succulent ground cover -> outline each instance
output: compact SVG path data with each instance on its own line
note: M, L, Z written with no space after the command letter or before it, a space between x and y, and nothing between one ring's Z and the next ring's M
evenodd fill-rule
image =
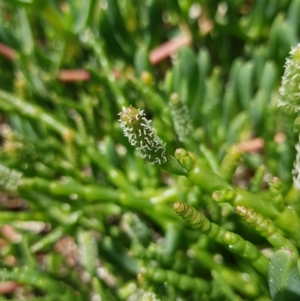
M78 1L0 0L0 300L55 300L130 301L241 300L300 300L299 258L300 234L300 148L299 144L300 62L300 0L251 1L237 0L224 1L158 0L141 1L101 0Z

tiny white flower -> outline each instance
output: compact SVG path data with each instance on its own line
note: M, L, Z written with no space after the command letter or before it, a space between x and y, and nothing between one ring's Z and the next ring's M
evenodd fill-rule
M281 97L278 102L278 107L281 107L289 109L294 112L298 112L300 109L300 43L290 51L290 57L286 59L284 69L285 69L283 77L282 76L281 86L279 90Z
M296 158L294 162L294 168L292 172L293 176L293 182L294 186L296 189L300 189L300 134L299 136L299 140L297 144L295 145L296 153Z
M151 120L146 119L144 111L131 106L126 108L124 106L121 113L119 113L120 117L119 122L120 122L120 126L124 134L124 136L128 138L130 144L135 147L141 157L146 159L152 164L156 164L161 165L167 162L166 151L166 145L157 135L155 129L151 127Z

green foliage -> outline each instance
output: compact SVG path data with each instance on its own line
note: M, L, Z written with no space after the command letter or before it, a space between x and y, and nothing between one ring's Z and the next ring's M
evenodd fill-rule
M167 300L205 300L209 301L228 300L299 300L300 192L299 96L300 92L299 42L300 36L300 0L258 1L231 0L227 1L154 0L146 1L96 0L78 1L0 0L0 288L1 300ZM5 290L2 282L11 287Z
M300 281L297 264L297 254L287 249L283 249L277 251L273 256L270 262L269 277L270 295L271 293L272 300L298 300L300 296Z

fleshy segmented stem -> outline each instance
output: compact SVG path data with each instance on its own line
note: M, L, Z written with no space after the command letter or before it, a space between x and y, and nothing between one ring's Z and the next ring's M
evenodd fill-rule
M257 193L260 189L261 183L262 185L263 178L265 174L266 170L266 166L262 165L260 166L259 166L255 173L250 182L249 189L249 191L253 193Z
M196 244L192 248L195 258L200 262L203 267L211 271L214 271L218 273L220 277L222 277L226 283L232 286L236 290L242 294L251 298L257 297L261 294L260 281L260 277L256 274L251 274L247 273L247 278L244 271L238 271L230 267L225 266L222 262L218 262L214 259L216 254L210 253L212 252L205 251Z
M257 195L239 188L234 188L223 179L207 167L204 163L199 160L196 161L185 149L176 149L175 156L178 161L188 172L186 176L190 181L207 191L213 193L212 198L218 202L227 202L235 207L239 205L250 207L264 216L273 220L276 226L283 230L291 237L296 240L297 244L300 245L300 233L298 230L300 227L300 219L294 211L287 207L280 211L269 201L264 199Z
M55 117L44 110L41 107L34 105L19 98L0 89L0 108L9 110L16 111L21 115L30 118L38 120L51 129L55 131L60 134L64 141L68 142L72 142L76 138L75 135L74 130L68 127L61 122Z
M149 266L147 267L143 267L138 277L141 282L144 277L154 282L158 283L162 283L166 282L170 285L174 285L178 287L181 291L191 291L195 290L199 292L204 292L209 289L209 285L207 281L197 278L189 276L184 274L180 274L172 270L166 270Z
M173 261L170 256L164 253L163 250L158 248L155 244L151 244L146 248L141 245L142 244L136 243L132 246L130 253L132 257L140 259L146 262L153 261L158 261L160 265L165 266L170 266Z
M60 297L66 300L74 299L71 300L81 300L76 294L74 288L66 286L61 282L42 273L27 267L21 267L19 268L14 268L11 270L4 268L0 270L0 281L9 281L13 280L23 284L31 285L46 292L64 292Z
M144 71L143 75L144 83L143 80L139 80L134 77L130 77L130 82L138 92L140 92L147 101L147 105L151 108L156 109L161 111L164 109L165 105L164 99L157 93L153 92L145 82L153 80L150 73ZM147 73L148 75L148 81L146 78Z
M221 163L219 173L222 177L224 179L227 181L231 181L236 170L239 162L242 156L242 152L240 148L236 145L232 145L228 150L226 154Z
M280 233L272 222L268 219L264 217L250 208L243 206L237 206L235 209L238 214L251 226L255 228L262 236L266 238L273 247L277 249L281 249L282 248L291 250L297 254L298 253L296 247Z
M211 192L218 190L229 189L233 190L230 184L229 184L222 178L212 171L210 169L207 165L200 161L195 161L192 157L186 150L182 149L176 149L175 156L178 161L188 172L186 176L190 181L199 186L205 190Z
M182 202L177 202L173 204L174 211L180 216L191 226L195 229L198 229L207 234L208 237L222 244L227 247L230 251L243 257L249 260L254 267L261 273L264 275L267 275L268 269L268 259L250 242L245 240L240 236L232 232L227 231L221 227L214 223L212 223L201 213L194 208Z
M201 229L201 231L206 232L210 230L211 228L211 223L198 211L191 206L188 205L182 202L177 202L173 204L173 208L177 214L178 215L182 217L192 228L197 229Z

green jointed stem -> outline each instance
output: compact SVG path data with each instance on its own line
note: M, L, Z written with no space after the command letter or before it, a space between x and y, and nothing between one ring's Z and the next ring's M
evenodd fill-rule
M234 188L230 185L222 178L209 169L207 166L200 161L195 161L187 151L183 149L176 149L175 156L178 161L188 172L186 176L191 182L212 193L215 201L220 202L228 202L235 207L239 205L250 207L264 216L273 220L276 225L277 226L284 231L291 237L296 240L298 245L300 245L300 220L296 213L286 206L281 212L269 201L264 199L257 195L239 188Z
M51 115L47 113L41 108L18 98L0 89L0 108L16 111L22 115L26 117L32 118L38 120L42 122L50 128L58 132L62 137L66 141L72 141L74 138L74 134L73 130L67 127Z
M107 159L107 157L102 154L101 155L95 145L88 145L84 148L86 152L93 162L99 169L104 171L107 175L109 179L109 181L117 187L123 188L124 189L129 190L132 188L128 180L122 171L112 166Z
M152 108L161 111L166 107L166 104L163 98L157 93L153 92L153 90L141 81L134 77L130 77L130 81L133 85L135 89L141 93L144 97L146 101L150 108Z
M236 189L236 196L233 200L232 203L234 207L240 205L252 208L252 209L266 217L271 219L275 224L275 225L281 229L291 237L296 240L297 244L300 245L300 220L296 212L287 207L286 207L280 212L276 209L270 201L262 199L258 196L240 189Z
M260 165L262 166L259 166L251 180L249 188L250 192L255 193L256 193L260 190L261 184L263 180L263 178L266 172L266 167L264 165Z
M261 294L260 287L260 278L256 274L252 275L248 274L245 278L245 272L241 272L228 267L220 263L217 263L214 258L214 254L212 254L199 248L196 244L192 248L198 261L201 262L201 266L203 266L207 269L211 271L216 271L229 285L233 286L236 290L245 295L251 298L257 297Z
M194 208L182 202L177 202L173 204L174 211L179 215L191 226L195 229L198 229L207 234L208 237L226 246L230 251L243 257L249 260L254 267L260 272L264 275L267 275L268 269L268 259L250 242L245 240L240 236L232 232L226 231L221 227L216 224L212 223L201 213Z
M106 75L107 83L109 86L116 99L116 102L119 108L120 108L127 105L127 101L124 96L123 92L120 88L117 82L116 76L114 74L103 48L103 43L99 42L97 42L91 35L91 39L87 40L89 45L93 50L95 53Z
M110 188L93 185L83 185L77 182L68 182L48 181L41 178L23 178L18 189L22 190L26 190L34 188L40 189L48 192L54 195L68 196L74 193L78 197L83 198L88 201L103 201L116 202L120 201L120 194L116 191Z
M240 296L237 295L227 281L228 280L223 279L219 273L217 271L213 270L212 269L211 273L213 280L214 283L219 289L222 293L222 294L227 300L236 301L240 301Z
M230 200L228 200L233 206L242 205L250 207L264 215L268 217L273 218L275 219L279 214L279 212L272 205L272 204L263 199L259 196L257 195L241 189L236 187L235 192L235 196ZM217 198L221 195L218 194L224 192L216 191L213 195L214 200L219 202L222 200Z
M285 249L289 249L293 251L297 254L298 253L296 247L278 231L274 224L268 219L264 217L250 208L243 206L237 206L235 209L238 214L250 225L256 229L259 233L267 239L274 248L279 249L283 248Z
M166 270L149 266L142 268L141 272L139 275L139 279L141 280L145 277L153 282L162 283L166 282L170 285L176 285L180 290L187 291L191 291L195 290L199 292L204 292L209 290L209 283L204 280L197 278L192 277L184 274L180 274L172 270Z
M24 221L47 221L47 218L45 213L39 212L34 212L20 211L16 212L8 211L0 211L0 225L14 222L15 221L23 222Z
M27 267L21 267L19 268L14 268L11 270L4 268L0 268L0 281L8 281L12 280L17 282L23 284L31 285L39 289L43 290L47 292L61 292L63 298L63 295L72 295L74 299L72 300L79 300L74 293L76 291L65 285L61 282L55 279L45 275L42 273Z
M62 138L67 142L71 142L75 139L81 146L84 141L72 130L74 129L69 128L39 107L31 104L25 101L15 97L9 93L5 92L0 89L0 108L7 110L12 110L16 111L22 115L33 119L39 121L43 123L61 135ZM94 145L84 145L88 154L94 163L98 165L102 169L106 172L108 176L112 183L118 186L125 188L130 188L130 186L124 175L120 171L116 169L111 167L107 162L107 158L101 155Z
M106 204L107 203L113 203L130 208L141 211L148 215L162 227L166 227L167 223L164 219L171 219L174 217L172 212L170 212L169 208L163 205L159 205L155 207L150 203L149 198L135 192L126 192L122 193L112 188L93 185L84 185L73 181L64 183L56 181L49 181L39 178L22 178L22 179L18 188L21 194L26 197L37 202L41 200L45 201L47 198L45 193L55 196L66 196L71 202L75 202L69 197L72 195L82 199L77 202L82 202L82 200ZM67 219L65 215L58 207L52 206L48 211L48 215L52 216L56 221L58 218L61 223L67 224L75 222L74 218L80 218L80 212L72 212L75 214L68 216L72 219ZM49 206L45 203L41 204L42 207ZM39 191L43 191L37 193L33 188L37 189ZM50 197L48 202L51 202Z
M172 262L173 264L174 258L167 254L160 248L156 245L155 244L151 244L146 248L141 245L142 244L136 243L135 243L131 249L130 254L132 257L141 259L144 261L151 261L155 260L155 261L159 262L160 265L164 265L164 266L168 265L170 266Z
M184 168L188 170L188 174L185 176L193 183L198 185L202 188L210 192L213 192L217 190L232 189L231 185L229 184L222 178L210 170L207 165L200 161L195 161L187 151L183 149L176 149L175 156L178 161Z
M201 231L206 232L204 231L209 231L211 227L211 223L198 211L193 208L193 207L186 204L182 202L177 202L173 204L173 208L177 214L183 218L192 228L197 229L201 229Z
M54 229L49 233L42 238L37 242L30 247L30 251L33 253L37 252L43 249L49 247L47 246L52 245L56 242L64 235L64 231L62 227L56 227L58 228Z
M228 149L228 150L226 154L221 163L219 173L222 178L227 181L231 181L236 170L239 162L242 156L242 152L240 148L238 146L234 145Z
M143 198L143 196L124 192L125 193L121 193L114 189L108 187L104 187L93 185L84 185L80 183L71 181L66 183L55 181L49 181L39 178L23 178L18 188L20 192L31 199L36 198L36 196L34 197L32 188L34 187L40 191L46 192L51 194L55 196L64 196L69 198L72 194L79 198L92 202L115 203L120 204L127 207L142 210L147 214L154 215L153 207L148 200ZM158 213L163 207L161 206L156 208ZM59 209L56 207L50 207L53 211ZM56 212L54 216L58 216ZM143 199L142 203L139 201Z

